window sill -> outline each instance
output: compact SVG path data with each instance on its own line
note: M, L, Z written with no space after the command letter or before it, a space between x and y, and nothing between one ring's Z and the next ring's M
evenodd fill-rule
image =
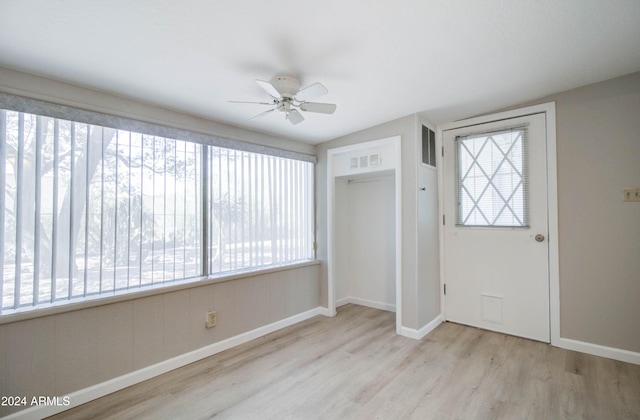
M26 308L0 316L0 325L76 311L106 305L184 290L206 286L214 284L290 270L320 264L320 260L311 260L303 262L266 268L262 269L229 273L222 275L215 275L186 280L174 283L157 285L133 292L124 291L119 294L108 296L101 296L71 303L63 302L38 309L32 309Z

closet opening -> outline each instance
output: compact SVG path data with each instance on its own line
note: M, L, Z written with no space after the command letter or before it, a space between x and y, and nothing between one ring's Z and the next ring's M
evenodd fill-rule
M337 307L350 303L396 312L396 331L400 332L402 315L401 304L401 201L400 136L327 150L328 174L327 184L328 242L328 310L334 316Z
M335 221L336 232L335 254L336 307L351 303L394 312L396 308L395 261L395 172L390 170L350 176L336 177L335 182L335 194L336 198Z

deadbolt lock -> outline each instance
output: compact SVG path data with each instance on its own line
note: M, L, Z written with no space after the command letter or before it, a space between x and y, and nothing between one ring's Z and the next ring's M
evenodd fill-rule
M543 242L545 238L545 236L541 234L537 234L535 237L535 240L538 242Z

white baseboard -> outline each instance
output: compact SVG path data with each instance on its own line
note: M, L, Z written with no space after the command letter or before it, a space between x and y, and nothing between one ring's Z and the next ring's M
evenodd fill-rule
M346 297L336 301L336 308L350 303L353 304L369 307L386 311L395 312L397 307L393 304L392 304L353 297Z
M158 363L72 393L68 395L70 404L66 406L34 406L12 414L3 419L38 420L56 414L144 381L205 358L260 337L319 315L330 316L327 308L318 307L313 309L247 332Z
M328 317L333 317L337 314L333 313L333 315L330 310L328 308L324 307L317 307L319 308L314 309L318 311L318 315L322 315Z
M640 365L640 353L605 346L564 338L560 338L556 341L552 342L552 345L569 350L571 350L621 361L638 365Z
M423 338L437 327L443 322L443 316L440 314L435 318L427 324L418 330L406 327L401 327L397 334L414 339L419 340Z
M351 302L350 298L342 298L336 300L336 308L340 307L349 303L351 303Z

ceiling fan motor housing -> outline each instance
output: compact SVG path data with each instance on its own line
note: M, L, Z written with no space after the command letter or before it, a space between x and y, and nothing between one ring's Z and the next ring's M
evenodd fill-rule
M300 88L300 82L296 79L292 77L288 76L276 76L270 80L270 82L284 98L292 98L299 92Z

